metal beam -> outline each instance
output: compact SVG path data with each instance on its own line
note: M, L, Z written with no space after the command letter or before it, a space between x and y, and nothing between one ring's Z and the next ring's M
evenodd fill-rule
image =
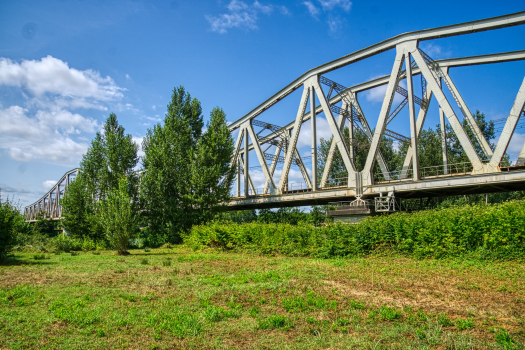
M495 63L501 63L521 60L525 60L525 50L521 50L519 51L507 52L501 53L467 57L440 60L436 60L440 67L458 67L474 65L479 65ZM362 92L374 88L387 84L390 76L388 75L370 81L358 84L348 88L345 93L350 91L356 93ZM280 136L279 134L274 132L259 139L261 144L268 142ZM332 105L340 102L342 98L342 94L339 94L329 100L329 104ZM417 67L413 69L412 75L415 76L421 74L420 69ZM311 113L310 111L304 115L303 122L308 121L311 117ZM295 122L291 122L282 128L289 130L292 129ZM322 107L318 106L315 110L317 115L322 112ZM405 74L401 71L400 79L404 78ZM253 145L249 145L249 150L253 149Z
M443 110L452 128L456 134L464 150L476 172L483 172L483 165L480 159L456 115L446 97L440 88L436 78L427 65L417 46L417 42L412 42L404 45L410 45L410 52L418 65L428 84L428 86L433 92L436 97L436 99Z
M346 168L347 168L349 181L347 182L350 187L355 177L356 170L354 164L350 159L340 130L331 110L329 104L319 83L317 79L312 79L312 84L316 91L319 100L329 125L335 142L340 153Z
M317 177L317 145L316 114L312 112L311 123L311 146L312 168L312 191L317 191L318 186ZM310 111L315 112L315 90L312 85L310 88Z
M255 149L257 157L261 166L267 183L269 182L270 194L275 194L276 187L271 173L270 172L264 155L261 149L256 135L250 122L246 125L246 129L249 134ZM245 142L247 145L248 138L246 138Z
M419 178L419 168L417 143L418 135L416 126L416 122L414 100L414 93L412 75L411 56L410 52L405 52L405 59L406 75L408 92L407 96L409 108L410 132L411 137L412 159L413 175L412 177L413 181L417 181ZM419 104L422 106L422 103Z
M374 160L376 156L379 147L379 143L386 126L386 119L390 111L396 89L399 83L399 76L402 67L404 55L404 47L396 47L396 56L390 77L380 113L371 145L363 171L363 185L371 185L373 181L371 172Z
M378 54L395 48L400 43L413 40L421 41L485 31L525 24L525 11L479 20L452 25L401 34L386 40L309 70L261 104L244 116L230 125L230 131L237 129L246 121L254 118L266 110L285 97L301 87L307 79L313 76L318 76Z
M515 100L510 112L503 130L491 160L489 163L489 166L494 169L498 167L507 149L511 139L521 115L524 108L525 102L525 78L524 78Z
M305 83L295 122L292 135L288 149L285 155L285 160L279 183L279 191L281 192L286 191L288 182L288 176L290 169L294 152L296 148L297 142L302 124L302 119L308 102L309 90L309 84Z

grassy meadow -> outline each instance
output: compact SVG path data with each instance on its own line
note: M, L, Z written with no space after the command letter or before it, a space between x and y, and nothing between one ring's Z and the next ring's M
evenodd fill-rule
M519 261L497 262L463 259L412 259L397 255L374 255L363 258L327 259L258 255L206 249L196 253L183 245L170 249L132 250L131 255L122 257L108 251L53 254L16 254L0 267L0 349L318 349L525 349L525 264Z

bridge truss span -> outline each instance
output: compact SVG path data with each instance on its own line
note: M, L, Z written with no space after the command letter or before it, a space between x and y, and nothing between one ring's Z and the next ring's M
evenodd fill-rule
M33 222L41 218L44 219L48 219L57 220L61 218L62 212L62 208L61 201L69 185L78 176L80 169L76 168L65 173L49 191L37 201L24 209L24 213L26 221Z
M396 191L396 196L425 196L455 192L438 190L445 182L460 193L518 189L525 185L525 144L521 153L513 163L502 168L501 162L508 159L506 152L517 125L525 112L525 72L516 72L522 81L497 144L492 148L475 119L449 73L450 68L525 60L525 50L449 59L435 60L418 46L421 41L461 35L525 24L525 11L513 14L471 22L399 35L308 71L250 112L230 125L230 131L239 130L232 166L243 167L247 171L237 173L237 190L230 206L236 208L251 208L302 205L354 198L379 196L384 191ZM326 77L325 74L389 50L396 50L390 75L349 87ZM418 142L433 96L439 108L443 163L439 166L420 168L418 156ZM260 125L266 111L297 90L302 91L294 121L263 137L252 128ZM303 186L295 186L289 182L290 167L294 165L302 126L310 120L311 154L311 169L305 171L302 164ZM371 126L358 101L357 94L386 84L386 92L376 124ZM401 170L390 171L378 146L386 137L409 145ZM317 155L316 118L322 113L329 125L332 138L324 169L318 169ZM466 164L449 164L447 153L447 127L453 131L468 159ZM249 169L249 153L254 149L266 183L262 192L254 188ZM386 127L408 106L408 134L404 135ZM347 179L332 179L331 174L335 153L340 156L348 175ZM282 144L285 137L287 149L276 147L274 155L265 155L260 146L273 142ZM355 147L368 150L364 167L358 171L355 156ZM352 136L357 128L367 136L367 143L357 142ZM278 181L274 176L277 159L283 165ZM414 80L418 75L421 80L421 96L416 92ZM372 174L375 163L379 165L380 173ZM395 103L395 94L401 96L401 102ZM482 151L476 150L473 139ZM406 87L400 85L401 80L406 82ZM348 127L349 136L343 132ZM465 130L463 120L469 129ZM267 160L273 161L269 167ZM242 182L245 189L241 193Z

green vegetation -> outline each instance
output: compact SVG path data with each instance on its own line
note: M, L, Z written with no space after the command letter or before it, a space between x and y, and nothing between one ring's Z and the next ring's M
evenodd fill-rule
M146 234L149 245L160 245L168 242L181 243L180 233L188 231L194 225L210 220L215 214L217 207L229 198L229 193L235 169L229 166L233 150L233 140L226 123L226 114L219 108L213 108L205 131L203 133L203 120L201 104L196 98L192 98L182 86L174 89L163 125L158 124L148 131L143 143L145 155L142 161L144 170L141 180L142 205L145 209L144 213L148 228Z
M0 348L21 349L75 349L98 348L182 349L321 349L525 349L525 271L521 262L490 262L468 259L430 259L416 260L398 255L329 259L256 255L211 249L196 253L181 245L170 249L130 250L131 256L115 256L112 252L64 254L44 254L45 258L27 253L15 253L0 269Z
M102 224L101 208L105 208L108 196L116 191L122 190L119 181L125 180L124 186L131 201L138 202L138 177L134 170L138 162L138 146L134 143L130 134L124 135L125 130L123 126L119 125L116 114L111 113L103 126L104 132L98 132L87 152L83 157L80 166L81 172L78 177L70 186L63 200L63 219L60 224L75 238L88 238L97 241L105 241L106 228Z
M123 176L119 181L117 189L111 190L108 194L107 199L98 203L100 212L101 224L104 228L107 239L111 247L117 251L121 255L126 255L130 240L132 239L137 229L138 209L137 203L129 195L128 183Z
M452 207L409 213L401 213L372 217L356 225L340 224L333 224L317 227L304 223L293 225L279 223L275 224L267 224L256 222L241 224L223 221L218 221L193 227L191 231L185 238L185 242L196 250L206 247L219 247L226 250L234 249L266 254L282 254L292 256L307 256L324 258L365 256L377 251L394 252L417 258L433 257L438 258L468 256L479 259L495 259L508 260L525 258L525 201L510 201L499 204Z

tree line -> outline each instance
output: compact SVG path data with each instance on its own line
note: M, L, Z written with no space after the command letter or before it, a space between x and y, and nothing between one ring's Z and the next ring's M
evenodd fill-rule
M63 217L61 224L68 232L77 237L88 237L93 240L106 240L121 254L125 254L130 239L139 234L148 239L151 244L182 242L181 233L196 225L211 219L228 197L235 170L229 166L234 146L228 127L224 111L218 107L213 109L205 128L200 100L194 98L181 86L174 89L163 124L158 124L148 131L142 143L143 155L140 175L137 170L139 165L138 146L119 123L116 115L112 112L105 122L102 132L98 132L81 162L79 175L71 184L62 201Z

